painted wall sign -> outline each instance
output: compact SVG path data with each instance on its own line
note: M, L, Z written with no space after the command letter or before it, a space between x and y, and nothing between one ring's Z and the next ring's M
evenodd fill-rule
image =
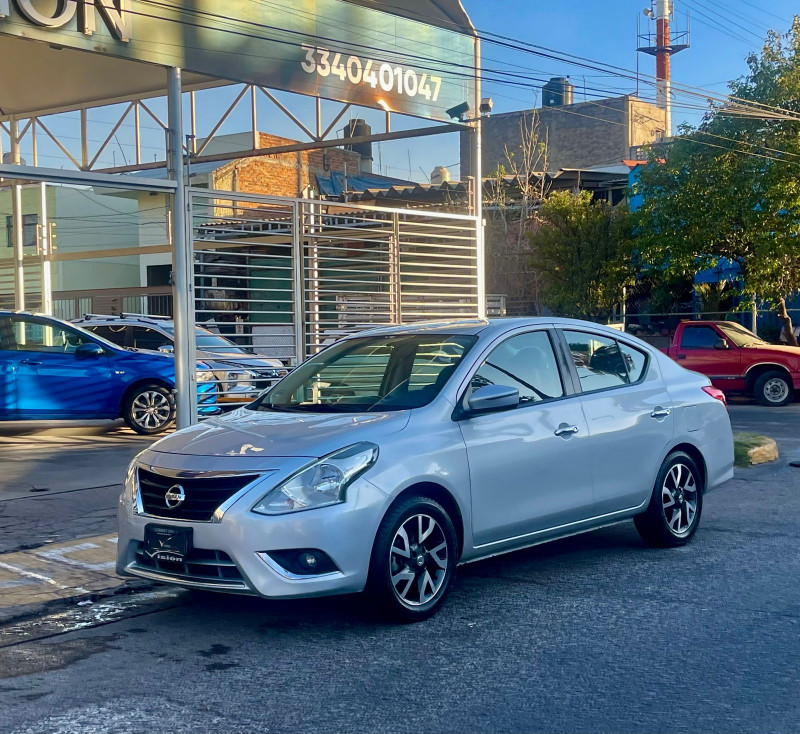
M474 99L474 41L473 37L340 0L300 0L276 5L243 0L93 0L0 0L0 44L5 34L128 59L176 67L222 79L249 83L440 120L449 120L446 109Z

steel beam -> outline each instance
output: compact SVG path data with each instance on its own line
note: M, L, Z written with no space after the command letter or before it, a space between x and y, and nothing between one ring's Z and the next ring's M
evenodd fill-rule
M363 136L306 142L265 148L191 157L193 164L208 162L228 161L232 158L244 158L331 148L376 142L422 137L462 131L469 126L461 124L450 123L427 127ZM124 173L143 170L164 169L164 161L160 162L146 163L136 166L127 166L99 169L102 173Z
M175 191L175 182L170 180L156 179L138 176L130 176L75 170L58 169L43 167L35 167L0 163L0 179L10 179L22 182L39 182L44 181L50 183L138 190L171 193Z

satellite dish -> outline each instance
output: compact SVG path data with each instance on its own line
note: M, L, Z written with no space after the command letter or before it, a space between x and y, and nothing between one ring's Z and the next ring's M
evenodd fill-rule
M646 8L642 10L644 17L652 18L654 17L654 13L652 9L650 8Z

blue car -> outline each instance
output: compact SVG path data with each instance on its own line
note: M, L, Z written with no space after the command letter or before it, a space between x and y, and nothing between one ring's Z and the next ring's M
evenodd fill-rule
M0 420L83 419L124 419L128 426L139 434L148 435L162 432L173 422L175 415L175 365L173 355L122 348L94 334L52 317L0 310ZM197 372L198 408L201 415L217 413L217 387L212 371L206 370ZM199 369L208 367L201 363Z

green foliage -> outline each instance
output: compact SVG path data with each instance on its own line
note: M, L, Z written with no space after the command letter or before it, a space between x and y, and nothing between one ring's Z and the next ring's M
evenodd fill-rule
M623 206L615 208L604 202L593 202L591 192L583 191L576 195L569 192L555 192L542 202L538 215L541 225L530 236L534 262L537 268L545 277L545 304L559 316L580 317L603 321L610 317L615 306L622 300L625 286L631 282L633 270L631 262L631 223L629 214Z
M644 263L670 277L691 279L699 270L716 266L721 257L737 262L741 267L745 292L779 305L800 286L800 120L761 119L733 114L730 106L722 106L709 113L697 129L685 128L674 142L653 148L648 165L643 168L635 191L644 197L644 203L636 215L636 246ZM783 37L771 32L760 54L748 57L749 74L730 85L732 95L741 100L775 106L792 113L800 112L800 21L796 19L790 32Z

